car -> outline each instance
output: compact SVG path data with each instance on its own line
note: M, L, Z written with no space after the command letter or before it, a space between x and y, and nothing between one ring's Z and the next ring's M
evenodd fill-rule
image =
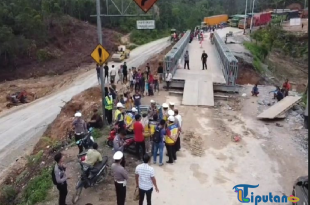
M297 179L294 184L293 189L292 195L299 198L299 201L295 203L293 201L292 204L295 205L308 205L308 176L302 176Z

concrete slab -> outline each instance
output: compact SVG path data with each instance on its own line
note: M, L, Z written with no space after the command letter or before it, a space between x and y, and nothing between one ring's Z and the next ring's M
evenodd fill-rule
M216 50L215 45L212 45L209 39L209 33L205 33L204 36L205 36L201 46L198 40L196 39L193 40L192 43L188 44L189 62L190 70L184 69L182 64L182 68L177 70L173 78L173 79L178 80L203 80L212 81L217 84L226 84L224 76L221 69L221 63L218 54ZM208 54L208 58L207 62L208 70L202 70L202 66L201 57L203 50Z
M214 106L214 95L213 82L211 81L199 81L199 86L198 105L205 106Z
M288 96L284 98L284 99L277 103L272 106L257 116L257 118L264 119L273 119L281 115L288 110L295 104L302 99L298 96Z
M185 83L183 96L182 103L184 105L191 105L193 106L198 105L198 99L199 91L198 93L199 85L199 81L191 80L186 80Z

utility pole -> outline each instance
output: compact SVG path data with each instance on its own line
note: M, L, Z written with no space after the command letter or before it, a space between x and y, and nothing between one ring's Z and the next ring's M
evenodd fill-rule
M253 0L252 7L252 14L250 26L250 33L251 35L253 21L254 16L254 12L255 0Z
M96 0L96 4L97 22L97 26L98 40L101 45L102 45L102 30L101 17L101 13L100 0ZM105 102L104 104L105 98L105 79L103 73L103 68L101 64L100 67L100 80L101 84L102 98L102 112L104 117L103 118L104 122L106 122L105 113Z
M246 0L245 12L244 23L244 34L243 32L244 36L246 32L245 33L246 28L246 24L247 14L247 6L248 0Z
M307 0L305 0L304 7L305 10L306 6Z

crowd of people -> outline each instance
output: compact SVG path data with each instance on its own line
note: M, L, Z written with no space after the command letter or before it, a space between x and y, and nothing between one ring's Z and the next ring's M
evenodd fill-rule
M281 89L279 86L276 86L276 89L274 91L270 91L269 93L273 93L273 99L277 99L278 102L282 100L283 98L288 96L291 88L291 86L288 79L286 79L286 80L283 84ZM259 94L258 84L255 84L251 92L252 96L256 96L256 98Z
M153 157L153 164L157 164L158 161L160 166L164 166L164 148L166 147L168 159L165 163L172 164L177 160L177 151L181 149L180 137L182 122L182 118L178 111L174 106L174 103L163 103L160 109L158 107L155 101L151 100L150 105L146 113L139 114L138 109L134 108L130 111L123 115L125 106L119 103L115 112L115 123L117 131L117 135L114 139L113 143L114 157L115 162L112 166L112 169L114 177L118 205L124 205L126 194L126 185L128 178L128 174L126 171L126 166L124 153L124 149L126 145L126 135L132 132L134 136L137 160L142 160L143 163L136 167L136 184L139 194L139 204L143 205L144 196L146 195L148 205L151 205L151 197L154 185L156 192L158 189L154 174L154 169L149 164L149 163Z
M107 62L103 67L105 80L111 84L111 85L115 85L116 74L118 77L116 84L120 83L123 85L130 87L130 91L138 90L140 94L147 96L153 96L155 91L159 92L159 85L163 80L164 71L162 63L160 61L156 71L152 71L148 62L144 70L138 69L136 67L128 68L125 61L117 70L113 64L110 69ZM100 73L100 66L97 64L96 70L97 72L98 83L101 84Z

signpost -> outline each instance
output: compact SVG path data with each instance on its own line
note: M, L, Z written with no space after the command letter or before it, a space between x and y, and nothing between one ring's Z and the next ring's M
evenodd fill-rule
M148 29L148 30L155 29L155 20L137 20L137 29L141 30Z
M150 10L157 1L158 0L132 0L146 13Z
M98 44L96 48L95 48L91 54L91 56L94 60L95 62L101 66L105 63L110 56L110 55L101 44Z

